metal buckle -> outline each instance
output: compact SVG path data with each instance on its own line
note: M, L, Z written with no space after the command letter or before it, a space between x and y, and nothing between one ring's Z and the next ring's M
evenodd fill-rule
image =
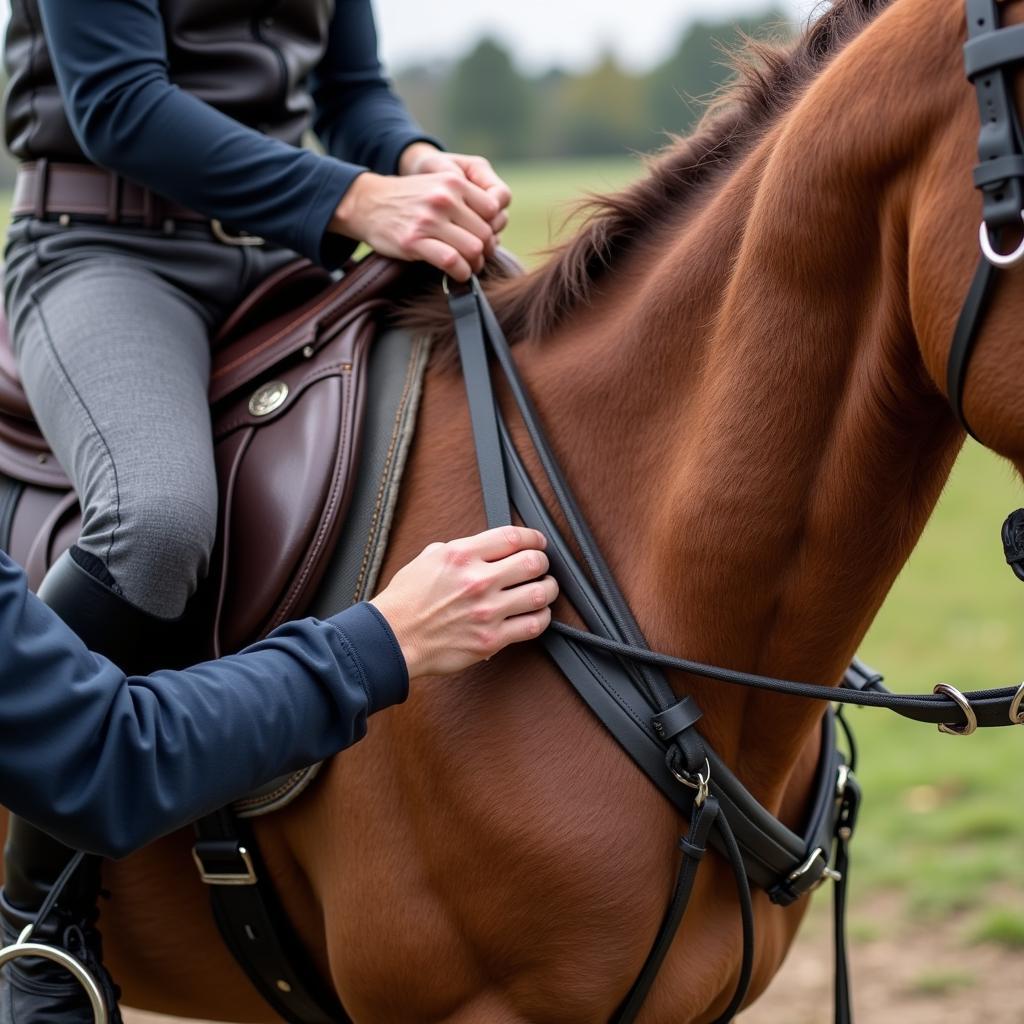
M203 862L198 843L193 847L192 854L202 882L208 885L233 886L252 885L256 884L257 880L252 857L246 848L240 845L236 847L236 852L245 867L245 872L221 872L209 871Z
M977 728L977 718L973 709L961 691L950 685L943 683L937 683L933 689L934 694L943 694L955 702L963 713L965 718L964 724L960 726L949 726L944 723L939 723L938 728L940 732L950 735L959 736L967 736L973 733Z
M261 246L265 244L265 239L259 236L248 234L244 232L234 235L227 231L219 219L211 219L210 224L211 232L217 240L226 245L240 247L246 247Z
M108 1014L106 1005L100 990L95 980L88 970L70 953L56 946L28 941L33 928L31 923L21 933L16 942L0 950L0 968L13 960L24 957L35 957L45 959L57 964L69 972L85 991L89 1000L95 1024L108 1024Z
M799 880L811 870L819 859L823 862L823 867L819 876L807 889L801 891L805 893L815 892L826 880L842 881L842 874L829 866L823 849L819 847L812 852L805 862L787 876L787 882L791 885Z
M684 785L697 791L695 802L697 807L702 806L710 792L711 771L709 761L705 757L705 774L698 773L696 782L670 768L670 772L677 781Z
M1016 692L1011 702L1009 709L1009 718L1012 724L1020 724L1024 725L1024 711L1021 710L1021 706L1024 701L1024 683L1021 683Z
M1001 254L994 249L986 222L982 220L979 230L980 247L986 259L994 266L1004 268L1011 266L1020 261L1024 254L1024 239L1011 253ZM1024 222L1024 210L1020 214Z
M840 762L837 768L837 776L835 794L837 801L841 800L845 795L851 773L851 767L845 762Z

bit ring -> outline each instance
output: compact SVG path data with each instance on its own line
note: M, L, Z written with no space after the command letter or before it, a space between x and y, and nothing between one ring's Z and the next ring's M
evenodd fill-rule
M972 734L977 728L977 718L973 709L961 691L950 685L943 683L937 683L933 689L933 694L942 694L956 703L964 715L965 721L963 725L957 726L950 726L944 723L937 724L939 731L948 735L965 736Z

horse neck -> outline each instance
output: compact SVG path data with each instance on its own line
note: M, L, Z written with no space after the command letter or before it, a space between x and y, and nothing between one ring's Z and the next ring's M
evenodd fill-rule
M956 17L932 18L931 38L894 45L910 29L909 0L885 12L834 64L699 210L667 216L649 250L609 284L592 308L552 338L530 347L529 376L603 544L652 645L709 663L801 680L836 683L924 527L960 444L947 405L924 372L910 322L906 284L907 212L917 163L952 97L922 83L892 102L893 83L934 66L935 54L958 53ZM677 689L696 695L705 712L704 734L764 801L777 808L802 750L805 775L813 759L822 705L679 676Z

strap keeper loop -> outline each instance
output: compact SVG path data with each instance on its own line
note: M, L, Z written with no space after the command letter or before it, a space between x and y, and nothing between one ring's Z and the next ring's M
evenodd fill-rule
M690 842L686 836L680 838L678 846L685 856L695 861L700 861L706 852L706 847L697 845Z
M652 727L659 738L667 742L694 725L702 716L702 712L692 697L688 696L669 708L654 716L651 721Z

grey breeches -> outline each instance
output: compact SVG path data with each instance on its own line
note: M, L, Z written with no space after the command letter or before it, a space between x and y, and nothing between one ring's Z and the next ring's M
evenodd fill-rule
M77 546L104 567L108 583L135 606L164 619L179 616L206 570L215 538L218 498L207 397L210 361L209 336L250 289L296 255L276 247L233 248L215 240L203 224L180 226L172 233L135 227L77 224L66 227L25 218L11 225L6 253L5 298L13 345L28 398L44 434L81 497L84 526Z

